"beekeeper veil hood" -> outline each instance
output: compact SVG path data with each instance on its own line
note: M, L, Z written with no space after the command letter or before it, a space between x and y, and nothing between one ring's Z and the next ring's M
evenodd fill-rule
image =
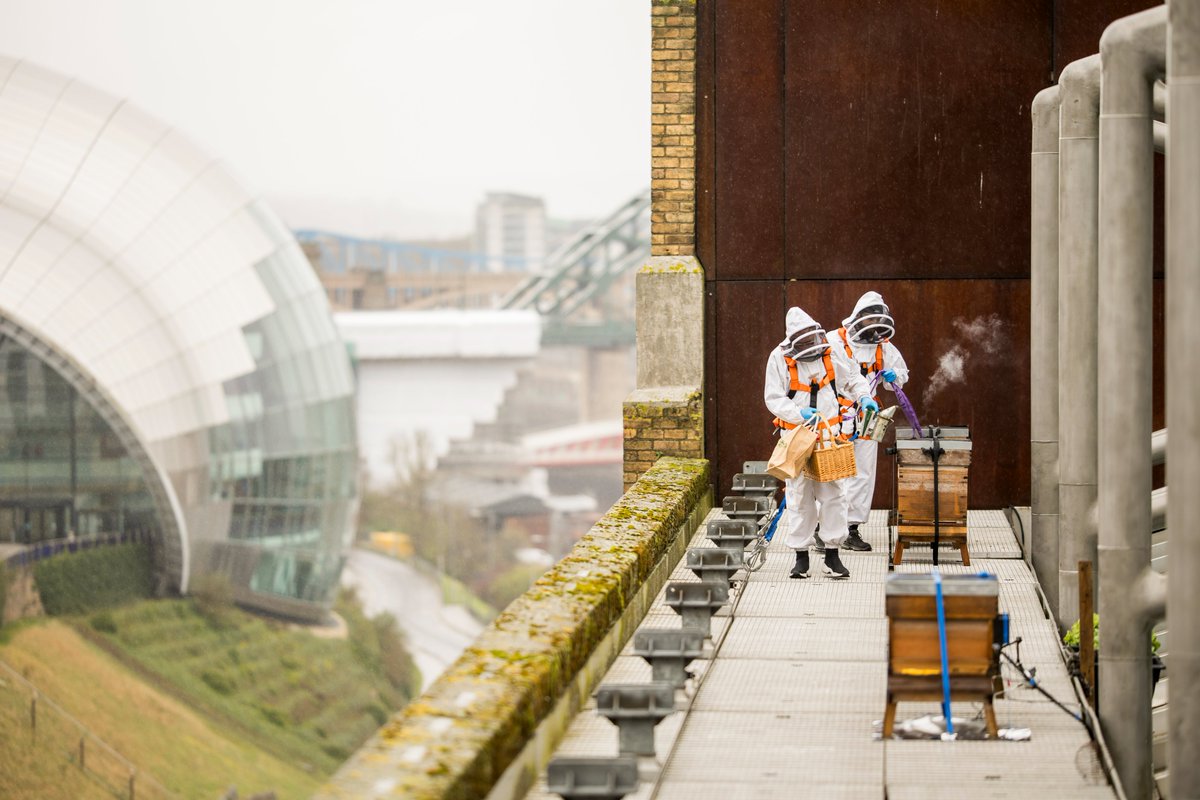
M793 307L788 310L786 318L786 337L779 345L785 356L804 361L820 358L827 352L829 347L824 329L812 317L799 307Z
M888 307L878 292L868 291L860 297L851 315L843 320L843 324L850 339L856 344L877 344L893 338L895 331L895 324Z

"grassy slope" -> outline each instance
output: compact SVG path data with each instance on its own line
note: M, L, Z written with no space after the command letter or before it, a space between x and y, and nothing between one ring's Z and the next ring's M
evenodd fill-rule
M48 621L19 630L7 644L0 645L0 656L117 750L184 797L214 798L234 784L244 794L274 789L280 798L308 798L320 779L267 754L229 730L213 724L177 700L151 687L62 622ZM12 703L12 685L1 686L10 701L0 704L0 741L0 797L51 800L112 796L93 782L85 779L57 750L51 751L45 735L35 750L28 733L28 720L23 705Z
M167 600L133 605L110 612L116 627L115 633L100 634L107 645L196 707L240 730L270 751L319 774L331 774L404 700L381 676L364 669L347 642L324 640L233 609L225 610L216 621L197 612L191 601Z

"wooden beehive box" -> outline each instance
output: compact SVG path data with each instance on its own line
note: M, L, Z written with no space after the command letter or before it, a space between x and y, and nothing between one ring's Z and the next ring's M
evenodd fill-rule
M951 676L990 676L998 673L998 658L993 649L995 619L998 613L998 583L995 576L953 575L942 577L949 670ZM942 674L934 582L930 574L897 574L889 575L886 587L886 608L889 626L889 674L900 676L929 676Z
M934 465L931 450L935 442L930 438L915 439L903 437L904 428L897 435L896 497L898 520L901 525L915 533L927 526L931 531L934 520ZM937 467L938 506L937 516L942 533L966 535L971 444L967 428L942 428L938 443L942 450Z

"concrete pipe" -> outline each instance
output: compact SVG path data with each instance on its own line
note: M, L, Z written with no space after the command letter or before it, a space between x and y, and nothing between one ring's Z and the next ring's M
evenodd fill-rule
M1173 495L1167 512L1168 529L1172 532L1167 611L1171 632L1171 689L1168 727L1169 797L1200 797L1200 685L1200 523L1200 467L1200 410L1196 401L1200 380L1194 348L1200 337L1200 108L1200 0L1173 0L1170 4L1170 61L1168 67L1168 121L1174 133L1166 174L1167 230L1166 249L1168 287L1166 303L1166 357L1186 366L1167 371L1167 421L1177 434L1168 444L1168 482L1182 489Z
M1151 510L1152 532L1160 531L1165 529L1168 510L1168 490L1166 486L1162 488L1155 490L1151 493Z
M1162 6L1112 22L1101 37L1102 75L1100 130L1099 351L1105 355L1100 367L1099 422L1106 439L1099 453L1099 608L1103 640L1099 664L1105 690L1100 695L1101 722L1123 787L1130 800L1149 800L1153 793L1149 634L1165 596L1162 577L1150 569L1151 491L1152 329L1152 282L1154 199L1153 84L1165 74L1167 8Z
M1070 625L1078 616L1078 561L1096 561L1096 533L1093 520L1097 478L1097 314L1099 114L1101 60L1098 54L1070 63L1060 76L1059 271L1058 437L1059 475L1058 580L1056 617L1061 629Z
M1152 465L1158 465L1164 464L1166 460L1166 453L1168 442L1168 430L1165 428L1153 432L1151 436L1151 449Z
M1153 121L1153 141L1155 153L1166 154L1168 139L1168 130L1167 123L1157 121Z
M1059 86L1052 86L1040 92L1032 103L1031 197L1031 491L1032 563L1052 612L1058 608L1058 513L1059 509L1058 426L1059 379L1058 338L1059 137Z

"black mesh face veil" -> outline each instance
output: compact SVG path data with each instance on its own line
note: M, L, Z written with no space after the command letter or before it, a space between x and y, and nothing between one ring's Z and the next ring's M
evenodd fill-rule
M864 344L877 344L893 337L895 332L894 320L890 314L887 305L871 305L863 308L847 326L847 334L855 343Z
M810 360L822 357L829 347L825 332L819 325L813 324L797 331L788 338L788 344L784 354L796 360Z

